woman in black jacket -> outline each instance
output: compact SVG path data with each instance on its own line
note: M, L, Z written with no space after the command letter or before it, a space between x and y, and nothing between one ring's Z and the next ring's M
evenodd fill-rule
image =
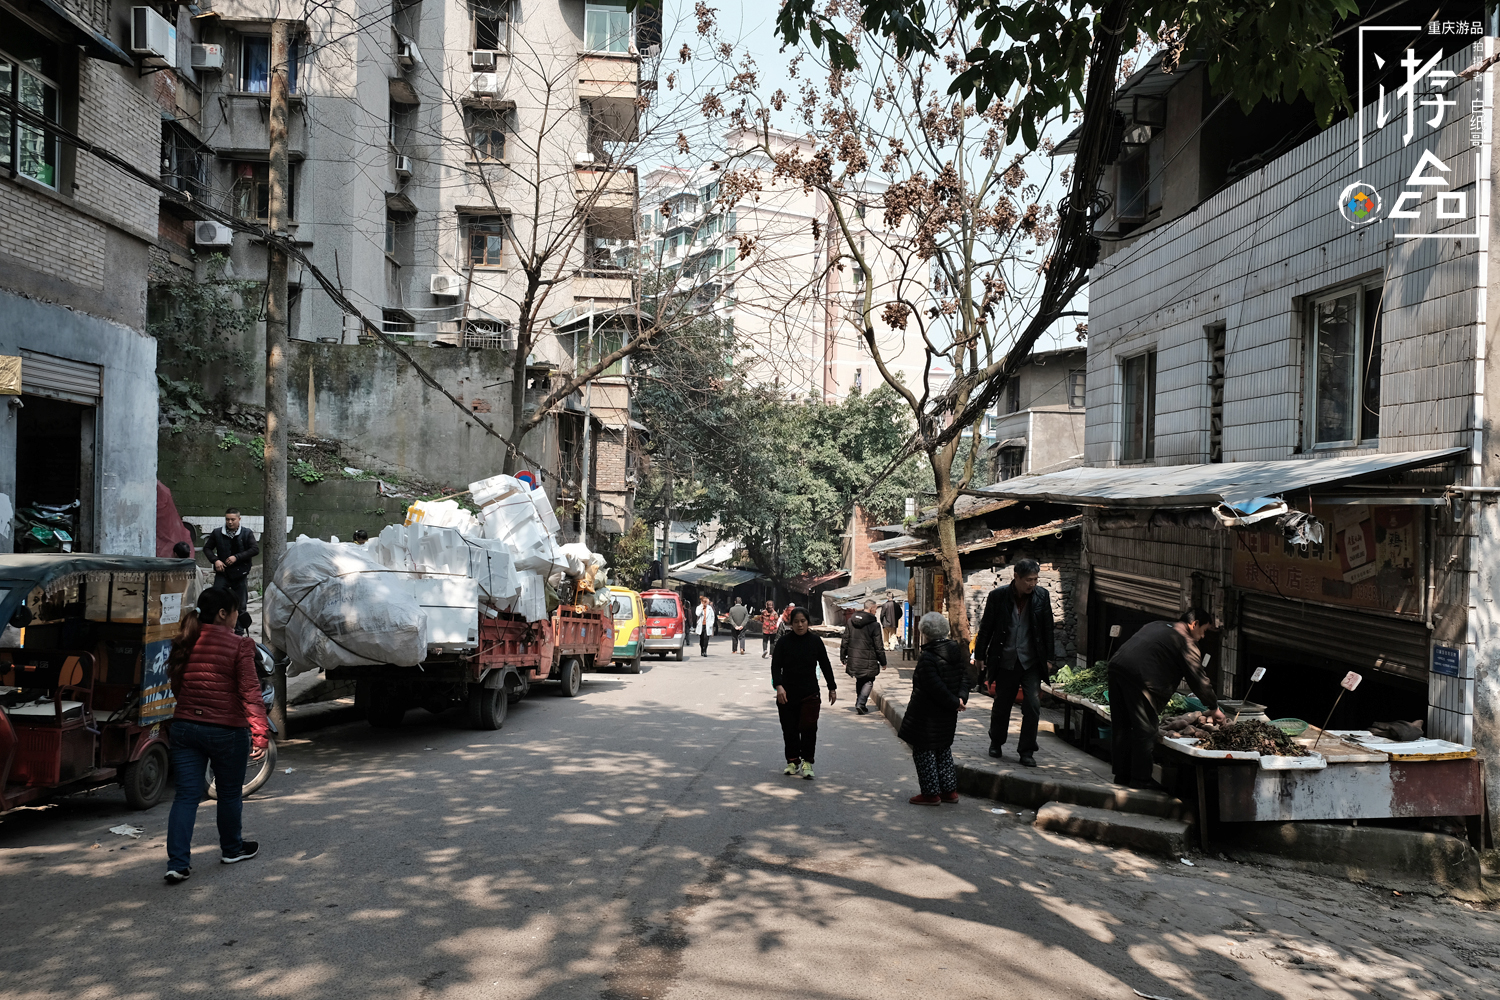
M911 804L936 806L943 802L958 803L956 771L951 752L958 712L965 710L968 694L968 655L963 645L949 638L949 623L943 614L931 611L920 619L919 628L926 641L914 672L912 693L898 736L911 747L921 793L908 799Z
M817 674L820 668L826 682L830 706L836 702L835 678L823 638L809 631L809 619L806 610L797 607L790 615L790 631L777 641L772 655L771 670L787 761L784 774L812 779L820 701Z

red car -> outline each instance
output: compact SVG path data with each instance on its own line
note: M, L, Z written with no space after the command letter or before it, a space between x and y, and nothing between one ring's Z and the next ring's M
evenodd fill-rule
M653 653L664 659L668 653L675 652L675 660L683 660L686 641L686 621L682 599L676 592L661 589L643 591L640 595L643 604L644 622L642 641L642 653Z

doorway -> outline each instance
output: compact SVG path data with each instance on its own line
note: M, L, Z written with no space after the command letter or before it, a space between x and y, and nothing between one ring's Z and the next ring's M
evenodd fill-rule
M95 517L95 407L29 394L23 396L18 416L16 454L16 508L21 521L15 540L17 551L60 551L55 538L49 545L34 538L28 546L24 509L31 507L48 516L43 521L65 529L71 538L70 551L87 552L94 551Z

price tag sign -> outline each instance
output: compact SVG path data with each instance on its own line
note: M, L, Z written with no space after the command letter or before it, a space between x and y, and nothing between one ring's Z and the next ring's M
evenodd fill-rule
M1357 688L1362 680L1362 675L1356 672L1349 671L1339 685L1346 690L1352 692Z
M1262 667L1258 667L1252 672L1251 679L1252 683L1256 683L1263 679L1266 673L1266 668Z
M1110 627L1109 634L1110 638L1118 638L1121 633L1121 626L1117 624Z

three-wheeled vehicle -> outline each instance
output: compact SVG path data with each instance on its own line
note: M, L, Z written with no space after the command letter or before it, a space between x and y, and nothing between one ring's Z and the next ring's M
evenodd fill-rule
M162 798L168 777L168 722L175 704L167 679L167 656L183 612L197 602L197 568L192 560L74 554L0 555L0 622L8 623L0 637L0 812L51 797L119 783L132 808L149 808Z

